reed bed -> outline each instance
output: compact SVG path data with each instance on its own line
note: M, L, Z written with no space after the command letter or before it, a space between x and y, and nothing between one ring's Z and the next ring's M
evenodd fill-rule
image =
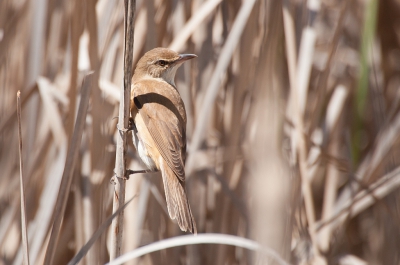
M184 64L177 73L176 85L186 105L187 117L188 156L186 161L187 189L192 210L201 238L185 237L171 249L163 245L157 251L129 260L127 264L400 264L400 162L399 158L400 112L399 30L400 4L393 0L348 1L344 0L275 1L259 0L200 0L150 1L136 0L133 66L146 51L156 47L170 47L178 52L198 54L198 58ZM124 72L124 1L102 0L47 1L2 0L0 7L0 264L26 264L28 251L30 264L44 264L47 250L54 249L53 264L67 264L90 240L94 241L79 264L103 264L110 261L112 200L114 187L110 180L114 174L119 101ZM177 240L183 234L168 216L160 174L136 174L126 181L126 200L133 198L124 210L122 254L165 239ZM128 164L131 170L143 169L129 135ZM17 93L20 89L22 154L20 163L17 109ZM57 242L49 241L57 220L62 220ZM217 233L236 237L220 237L217 244L203 244ZM21 192L24 188L25 210L21 212ZM56 202L60 192L67 192L62 202ZM65 204L65 212L60 216L59 203ZM71 176L70 183L64 184L63 175ZM26 228L28 247L22 240Z

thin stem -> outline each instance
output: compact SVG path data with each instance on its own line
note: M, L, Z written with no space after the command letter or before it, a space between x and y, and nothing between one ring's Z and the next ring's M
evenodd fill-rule
M21 121L21 104L20 91L18 91L17 94L17 114L18 126L19 148L19 153L20 175L20 182L21 204L21 228L22 232L23 250L23 254L24 264L30 265L29 259L28 240L27 232L26 213L25 196L25 192L23 178L23 171L22 148L22 144Z
M127 206L136 196L135 196L128 201L119 209L115 212L102 223L101 225L91 237L88 241L80 250L68 264L69 265L78 264L84 256L85 256L96 241L104 232L109 226L112 222L112 221L120 212L124 210Z
M113 213L115 213L120 207L124 205L125 199L125 188L127 176L126 163L128 129L129 123L131 86L132 68L133 54L134 32L134 20L136 1L134 0L125 0L125 19L124 28L125 34L124 38L125 42L124 51L124 85L121 92L121 98L119 108L119 116L118 123L119 133L119 137L117 138L116 161L114 182ZM112 235L111 239L112 245L110 253L110 262L120 255L122 243L123 225L124 211L122 211L114 218L112 225Z

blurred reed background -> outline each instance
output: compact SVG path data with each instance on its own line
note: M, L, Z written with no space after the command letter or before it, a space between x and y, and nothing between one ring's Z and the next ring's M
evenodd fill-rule
M188 112L188 137L187 184L189 199L200 233L225 233L253 239L277 252L290 264L400 264L400 161L398 157L400 122L400 58L399 41L400 3L394 0L334 0L284 1L250 0L199 0L149 1L137 0L134 48L134 63L145 52L155 47L170 47L179 52L194 53L199 56L179 69L176 82ZM119 93L123 80L123 1L105 0L1 0L0 8L0 264L22 264L16 92L22 90L22 131L30 264L42 264L47 246L57 196L75 120L83 76L89 70L95 70L95 80L77 164L53 264L66 264L90 238L102 222L111 214L113 185L109 183L115 164L115 140ZM125 211L123 253L149 243L183 234L167 215L161 178L158 174L133 175L127 183L127 200L137 195ZM238 247L219 245L195 245L168 249L147 255L128 264L276 264L264 257ZM80 264L102 264L108 261L109 231L101 236ZM129 169L143 169L130 140Z

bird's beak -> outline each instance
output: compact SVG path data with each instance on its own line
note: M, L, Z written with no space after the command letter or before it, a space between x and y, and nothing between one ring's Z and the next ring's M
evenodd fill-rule
M175 62L179 64L191 59L195 58L198 56L194 54L180 54L178 60Z

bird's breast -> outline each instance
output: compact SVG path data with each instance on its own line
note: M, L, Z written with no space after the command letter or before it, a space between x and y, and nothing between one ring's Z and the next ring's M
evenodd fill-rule
M141 159L148 169L155 171L155 170L159 170L158 159L159 155L160 155L151 136L146 127L143 120L136 110L133 113L134 122L135 126L132 132L133 136L133 142L136 149Z

